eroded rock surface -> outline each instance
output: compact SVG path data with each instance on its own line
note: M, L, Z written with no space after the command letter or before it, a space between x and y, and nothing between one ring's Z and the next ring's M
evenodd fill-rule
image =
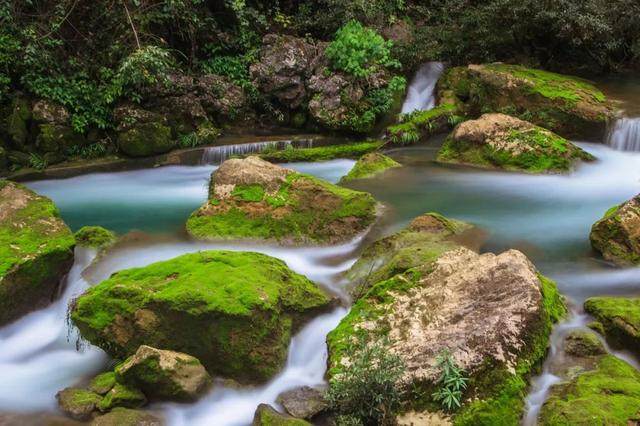
M594 224L591 230L590 237L591 244L594 249L601 253L604 258L619 265L627 266L640 264L640 194L632 199L612 208L606 212L603 218Z
M290 390L285 392L278 396L277 400L291 416L303 419L310 419L322 412L328 409L328 405L321 390L305 386L300 388Z

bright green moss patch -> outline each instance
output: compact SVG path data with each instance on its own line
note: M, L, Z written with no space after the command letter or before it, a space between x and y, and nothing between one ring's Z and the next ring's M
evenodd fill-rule
M637 421L640 404L640 373L629 364L611 355L606 355L600 359L595 369L581 374L571 381L554 387L550 397L544 405L540 415L541 424L552 426L588 425L595 424L625 426Z
M103 248L112 245L117 239L114 233L100 226L87 226L83 227L75 233L75 238L78 245L95 248Z
M422 139L437 133L443 132L456 124L463 119L458 114L457 108L455 104L443 104L432 109L424 111L419 111L408 114L401 117L401 123L387 127L387 135L392 143L405 145L415 143Z
M631 266L640 264L640 237L636 231L638 220L640 220L640 196L636 196L630 200L609 209L602 218L593 225L590 234L590 241L592 246L596 251L600 252L605 259L621 266Z
M401 164L391 158L380 153L371 153L365 155L358 160L354 166L348 173L348 174L342 177L340 181L341 184L345 183L351 180L358 179L370 178L391 168L401 167Z
M232 195L244 201L251 202L255 202L262 201L265 195L264 189L259 185L238 186L233 190Z
M280 260L258 253L222 251L207 251L180 256L174 259L120 272L89 290L76 300L70 317L86 339L104 349L116 358L132 355L141 344L183 352L197 357L210 372L245 381L262 381L277 372L286 356L286 350L293 328L293 319L297 318L296 327L312 312L326 308L329 303L328 297L310 281L303 276L293 272Z
M278 412L268 405L264 404L260 404L256 412L253 422L253 426L311 426L311 423L304 420L292 417Z
M110 371L101 374L92 379L89 386L90 390L98 394L103 395L113 388L116 383L116 377L114 372Z
M112 389L104 396L97 406L98 410L105 412L117 407L132 408L136 408L144 406L146 404L147 400L144 394L139 390L117 382Z
M357 158L363 155L377 150L382 146L382 142L378 141L366 141L364 142L308 148L295 148L291 147L283 150L264 151L260 153L260 157L268 161L276 163L325 161L340 158Z
M603 327L604 333L609 340L617 346L634 350L640 353L640 298L608 297L593 297L586 300L584 306L586 312L595 317L597 321L601 323Z

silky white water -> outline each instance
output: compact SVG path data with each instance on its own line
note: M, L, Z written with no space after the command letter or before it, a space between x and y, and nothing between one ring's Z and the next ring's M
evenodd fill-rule
M405 114L413 112L432 109L435 105L435 99L434 90L438 80L444 69L444 64L437 62L429 62L422 65L417 71L408 88L407 96L402 107L402 113Z
M289 147L304 148L309 148L313 146L313 139L305 139L301 140L294 140L265 141L208 147L204 149L203 155L200 163L209 165L220 164L230 157L237 156L244 156L261 152L269 149L282 150Z
M629 118L628 117L617 119L609 133L607 143L615 149L623 151L640 151L640 118Z

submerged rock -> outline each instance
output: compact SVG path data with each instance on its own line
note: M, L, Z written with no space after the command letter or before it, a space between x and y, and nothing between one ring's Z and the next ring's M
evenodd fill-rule
M608 122L614 115L613 108L602 93L588 81L582 79L516 65L498 64L487 64L451 68L444 73L438 83L439 97L449 102L456 102L468 116L477 117L483 112L500 112L524 119L553 131L567 138L584 137L600 140L604 136Z
M329 307L330 299L307 278L292 271L280 260L258 253L222 251L204 251L178 257L174 259L116 273L109 279L91 288L76 300L71 312L71 319L78 327L83 337L118 359L133 355L141 344L187 353L198 358L211 373L245 382L261 382L273 376L283 366L291 336L310 316Z
M98 417L97 417L91 422L91 426L161 426L165 423L160 418L148 412L144 411L125 408L116 408L109 413Z
M101 249L111 246L116 242L117 238L114 233L100 226L84 226L74 234L76 242L79 246Z
M463 164L479 167L523 171L532 173L549 172L565 172L570 170L578 160L592 161L594 157L563 138L547 130L522 120L507 115L494 113L482 115L479 119L464 122L457 126L445 142L438 154L437 161L445 163Z
M212 175L208 201L188 219L186 226L190 235L202 239L234 239L238 238L265 239L299 243L325 243L332 244L349 240L369 227L376 218L376 202L370 194L339 187L317 178L269 163L257 157L251 157L244 159L233 159L225 161Z
M330 380L339 380L343 366L354 356L352 343L357 336L369 342L382 342L389 352L400 357L406 368L401 385L415 395L417 405L432 404L430 396L441 373L437 357L448 352L454 361L470 377L465 397L470 399L456 415L456 422L462 424L517 424L523 411L527 385L525 379L544 357L553 322L565 313L565 307L553 282L541 276L522 253L512 250L497 255L490 253L480 255L465 248L459 248L443 252L436 259L374 284L355 304L350 312L328 336Z
M594 249L601 253L604 258L619 265L627 266L640 264L640 193L632 199L610 209L605 213L604 217L594 224L591 229L590 238L591 244Z
M341 178L340 183L345 183L352 180L357 179L371 178L391 168L401 167L401 164L389 157L379 152L375 152L366 154L359 159L351 170L347 174Z
M255 426L311 426L311 423L304 420L295 418L278 412L274 408L267 404L260 404L255 413L252 425Z
M198 359L187 354L171 351L157 349L144 345L139 347L136 353L116 368L116 373L120 381L127 383L142 390L147 397L163 400L169 400L188 401L197 399L208 387L211 383L211 378Z
M91 418L92 414L96 409L102 398L101 396L93 392L87 390L75 388L66 388L55 395L61 410L72 418L78 420L87 420Z
M608 297L593 297L586 300L584 304L584 308L586 312L595 317L602 326L606 338L618 347L630 349L640 354L640 298Z
M304 419L310 419L328 409L328 404L324 396L323 391L306 386L290 390L285 392L278 396L277 402L283 406L287 413L294 417Z
M542 407L539 419L539 425L614 425L625 426L637 423L640 406L640 373L635 368L623 361L611 355L606 355L601 357L592 370L581 374L569 381L553 386L549 397Z
M72 266L74 256L73 251L75 242L72 233L59 216L59 212L51 200L39 195L23 186L9 181L0 180L0 326L10 322L31 311L48 305L56 296L62 279Z

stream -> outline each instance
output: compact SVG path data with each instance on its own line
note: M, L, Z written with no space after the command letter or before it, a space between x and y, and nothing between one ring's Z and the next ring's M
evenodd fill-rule
M590 320L580 309L585 298L595 295L639 295L640 268L614 269L592 252L588 240L590 227L608 208L640 193L640 143L631 137L640 133L632 116L623 127L612 130L611 145L577 142L579 146L596 156L597 162L580 165L571 175L527 175L438 165L432 161L443 138L433 138L425 145L391 150L388 154L404 165L377 178L352 182L351 187L370 192L388 207L373 233L380 236L397 231L418 215L432 210L477 225L488 233L483 251L501 251L511 247L523 251L544 274L554 279L570 303L572 315L554 330L550 353L541 375L533 379L524 424L533 425L550 386L559 379L553 375L553 364L561 355L561 339L569 330L583 327ZM335 295L345 296L343 274L356 260L366 238L362 236L344 245L327 247L288 247L232 243L216 244L189 241L183 229L186 217L206 200L208 178L216 166L212 164L171 166L135 171L89 174L66 179L30 182L27 186L53 199L73 231L85 225L101 225L128 237L88 269L97 253L77 247L75 263L60 299L47 308L33 313L0 330L0 411L23 412L56 411L55 393L63 388L81 383L110 366L110 359L99 349L89 345L77 349L77 333L66 321L68 303L88 288L121 269L148 264L198 250L217 248L258 251L281 259L296 272L304 274ZM293 337L285 369L266 385L239 389L220 380L210 393L194 404L158 404L152 407L162 411L170 425L248 425L259 402L274 404L279 393L303 385L323 385L327 358L325 336L347 312L343 307L313 319ZM442 68L428 63L414 80L403 110L426 109L433 106L433 87ZM293 163L286 166L336 183L354 165L353 160L340 159L318 163ZM635 364L636 360L626 353L614 353Z

